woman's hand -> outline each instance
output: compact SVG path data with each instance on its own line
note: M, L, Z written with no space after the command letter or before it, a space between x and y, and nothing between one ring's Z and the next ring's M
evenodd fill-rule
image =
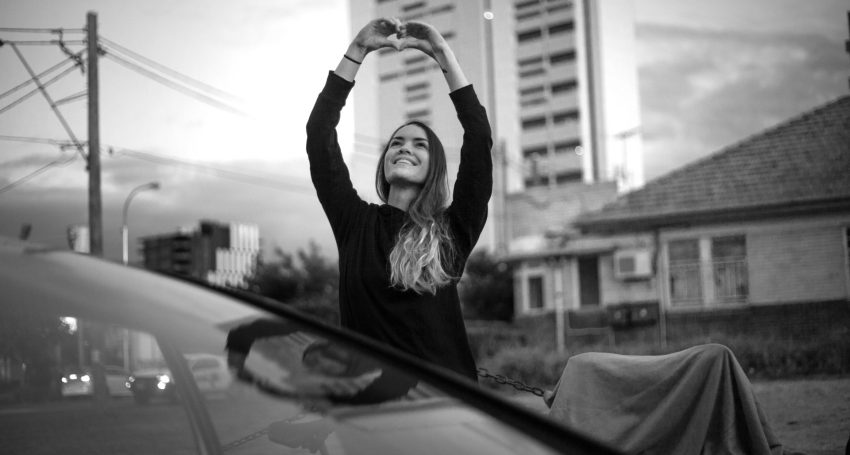
M359 31L349 47L348 55L361 61L368 53L384 47L391 47L398 50L399 41L390 39L391 35L399 33L402 26L400 20L396 18L379 18L371 21Z
M438 31L434 27L429 24L413 21L402 24L398 35L400 39L399 50L410 48L417 49L436 59L437 59L436 53L441 53L447 45L446 41Z

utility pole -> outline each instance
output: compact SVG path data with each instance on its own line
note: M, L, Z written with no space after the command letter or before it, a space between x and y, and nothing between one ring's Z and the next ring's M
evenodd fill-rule
M88 71L87 75L88 119L88 151L87 166L89 175L88 196L90 248L90 254L99 257L103 255L102 207L101 194L99 126L98 51L97 13L89 11L86 18Z

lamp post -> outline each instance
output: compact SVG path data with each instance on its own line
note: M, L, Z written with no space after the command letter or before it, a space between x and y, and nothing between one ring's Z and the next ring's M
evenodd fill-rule
M122 225L122 260L124 265L127 265L129 260L129 246L128 224L127 222L129 205L133 197L138 193L145 190L158 190L160 186L159 182L149 182L133 189L126 198L123 208Z

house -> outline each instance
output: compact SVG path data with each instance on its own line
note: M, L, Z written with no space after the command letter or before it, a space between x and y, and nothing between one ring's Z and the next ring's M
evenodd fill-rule
M845 96L725 148L705 158L647 183L643 188L620 197L600 209L577 215L570 227L538 251L538 266L535 272L524 264L516 270L517 316L563 308L579 315L584 309L607 308L608 323L622 329L647 322L664 340L694 336L718 330L737 333L758 331L804 336L812 330L850 330L850 96Z

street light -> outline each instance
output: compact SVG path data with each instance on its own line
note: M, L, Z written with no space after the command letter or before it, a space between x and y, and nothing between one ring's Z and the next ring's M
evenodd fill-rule
M128 228L127 221L129 204L134 196L138 193L145 190L158 190L160 186L159 182L149 182L133 189L126 198L123 208L122 229L122 256L123 264L127 266L129 257L128 244L129 240L128 235Z

